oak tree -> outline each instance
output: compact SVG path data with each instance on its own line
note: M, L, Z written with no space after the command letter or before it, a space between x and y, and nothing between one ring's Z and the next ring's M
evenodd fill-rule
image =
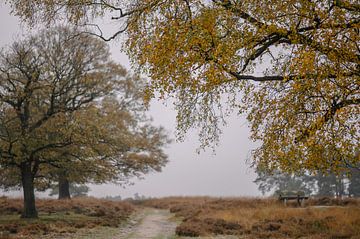
M84 185L70 184L68 189L69 193L72 197L80 197L87 196L87 195L90 190L90 189L88 186ZM59 185L53 185L49 194L49 196L59 195L60 198L60 196Z
M191 127L199 127L203 147L218 140L221 125L226 114L231 111L247 112L252 126L252 138L263 143L253 153L254 163L265 165L271 169L280 168L287 171L297 171L301 169L328 171L343 171L358 165L360 158L354 156L359 147L360 83L359 70L360 52L359 48L360 4L354 0L288 0L282 1L242 0L149 0L127 1L104 0L96 1L41 1L8 0L16 14L31 23L42 22L51 23L55 20L64 19L78 25L92 25L95 18L105 16L122 23L118 31L108 37L103 35L101 31L93 32L105 40L112 40L125 31L127 36L124 46L134 64L151 79L148 89L148 98L153 97L155 91L160 92L161 96L174 96L176 100L178 126L180 137Z
M151 126L151 121L144 115L144 106L138 106L142 101L130 96L139 92L129 88L137 82L132 78L123 81L128 86L122 85L123 94L118 93L117 97L106 97L95 105L95 107L84 110L81 114L77 115L77 124L81 126L85 130L78 134L86 140L81 145L75 144L71 147L67 147L58 151L53 157L57 160L51 164L51 168L45 168L44 171L48 170L48 174L47 179L58 182L59 190L59 199L70 198L69 185L76 183L78 184L93 183L99 184L109 182L120 184L127 184L132 177L139 177L151 171L160 171L167 161L167 157L163 151L163 146L170 142L167 137L163 128Z
M24 40L16 42L6 49L2 50L0 58L0 164L5 173L17 171L24 194L24 211L22 216L26 218L37 217L34 190L37 185L41 185L50 173L55 169L78 169L91 170L95 175L87 178L99 178L103 180L116 180L129 175L137 175L152 170L159 170L166 162L166 157L161 148L168 141L162 129L151 126L148 120L138 120L136 112L131 113L139 103L132 102L131 98L127 97L127 107L115 98L126 97L126 86L130 86L126 78L126 70L111 60L107 45L103 41L88 35L83 35L72 29L58 27L51 30L45 30ZM75 173L84 173L80 170Z

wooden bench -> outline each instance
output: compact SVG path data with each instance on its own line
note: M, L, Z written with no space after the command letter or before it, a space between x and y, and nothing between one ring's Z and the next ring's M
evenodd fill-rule
M287 201L290 200L297 200L299 206L303 206L303 202L309 198L309 197L304 195L306 194L302 191L282 191L284 192L279 192L279 200L283 202L284 202L285 205L287 205Z

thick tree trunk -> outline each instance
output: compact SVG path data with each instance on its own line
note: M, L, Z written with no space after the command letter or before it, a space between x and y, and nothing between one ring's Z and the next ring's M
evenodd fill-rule
M22 214L22 218L37 218L38 216L35 203L34 182L34 178L31 169L31 165L27 163L22 166L21 170L22 178L22 183L24 199L24 209Z
M65 174L60 173L59 176L59 194L58 199L69 199L71 198L70 193L70 184Z

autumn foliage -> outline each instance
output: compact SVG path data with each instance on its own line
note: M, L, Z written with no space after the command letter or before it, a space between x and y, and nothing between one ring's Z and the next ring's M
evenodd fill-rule
M113 35L105 36L98 26L85 30L107 41L126 35L123 47L138 70L151 78L147 93L148 100L160 92L161 97L173 96L178 114L178 135L181 140L187 130L194 127L199 129L199 135L203 148L218 141L225 116L232 112L246 113L251 124L252 139L262 144L252 153L253 162L271 169L280 168L285 171L345 171L349 168L358 167L359 123L360 105L359 92L359 3L354 0L315 1L297 0L276 1L248 0L239 1L229 0L193 0L175 1L171 0L117 1L102 1L90 4L86 1L75 3L71 1L40 1L8 0L15 14L31 25L42 23L50 24L54 21L64 19L73 24L92 25L97 17L109 17L120 25ZM61 6L62 11L56 11Z

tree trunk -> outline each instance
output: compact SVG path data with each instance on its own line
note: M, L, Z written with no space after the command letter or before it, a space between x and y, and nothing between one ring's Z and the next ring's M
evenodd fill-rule
M70 193L70 184L66 176L62 173L60 173L59 176L59 194L58 199L69 199L71 198Z
M24 209L21 217L24 218L37 218L38 216L35 203L34 183L34 179L31 168L31 164L27 163L26 163L21 167L22 183L24 199Z

